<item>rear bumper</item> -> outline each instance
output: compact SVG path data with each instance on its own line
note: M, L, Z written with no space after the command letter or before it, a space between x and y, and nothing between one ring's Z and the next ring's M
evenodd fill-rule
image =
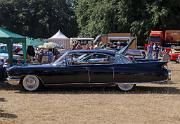
M168 80L171 80L171 74L172 76L171 70L168 70Z
M19 85L20 81L20 79L18 78L8 77L7 80L9 84L14 85Z

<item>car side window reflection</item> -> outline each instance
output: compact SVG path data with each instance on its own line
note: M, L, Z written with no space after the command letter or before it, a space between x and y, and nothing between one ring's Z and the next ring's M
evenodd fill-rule
M114 61L114 57L109 55L96 53L84 53L82 54L77 57L76 58L73 54L69 55L68 55L67 59L68 65L75 65L90 64L109 64L113 62Z
M133 63L131 60L122 55L118 55L118 53L115 57L115 59L114 63L119 64L126 64Z

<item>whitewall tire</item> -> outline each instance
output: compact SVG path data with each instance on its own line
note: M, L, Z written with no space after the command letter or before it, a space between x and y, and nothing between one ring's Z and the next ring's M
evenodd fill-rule
M123 83L117 83L118 86L120 90L124 91L128 91L132 90L135 86L135 84L131 84L125 83L127 84Z
M23 88L27 91L36 91L40 86L40 81L37 76L33 75L27 75L27 77L26 75L22 81L22 84Z

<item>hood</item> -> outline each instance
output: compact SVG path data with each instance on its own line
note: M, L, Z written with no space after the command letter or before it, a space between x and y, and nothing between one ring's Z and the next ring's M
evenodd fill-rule
M136 40L136 38L135 37L131 37L130 36L128 45L124 47L116 53L121 54L125 55L128 50L131 46Z
M34 70L38 71L36 70L40 71L46 69L47 69L53 66L52 64L44 64L40 65L29 65L19 66L15 66L8 68L7 67L7 71L8 75L12 75L10 76L15 75L27 74L34 71Z

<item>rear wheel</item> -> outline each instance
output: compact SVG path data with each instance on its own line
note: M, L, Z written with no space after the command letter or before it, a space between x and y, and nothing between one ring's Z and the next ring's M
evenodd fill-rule
M132 90L135 86L135 84L129 84L125 83L127 84L123 83L119 83L117 84L120 90L124 91L128 91Z
M32 91L30 92L38 90L40 86L40 81L37 76L33 75L27 75L27 77L26 75L22 81L22 87L27 91Z

